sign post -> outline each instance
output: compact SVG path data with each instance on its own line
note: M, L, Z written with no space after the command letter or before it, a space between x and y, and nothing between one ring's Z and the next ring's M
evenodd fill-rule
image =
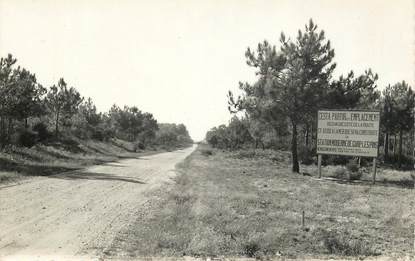
M376 178L377 160L376 158L373 158L373 165L372 170L373 172L372 183L375 184Z
M369 157L373 158L373 184L376 179L376 161L378 154L380 111L336 110L318 110L317 137L317 146L319 179L321 176L321 155L339 155L361 157Z
M322 156L321 154L318 154L318 177L321 178L321 170Z

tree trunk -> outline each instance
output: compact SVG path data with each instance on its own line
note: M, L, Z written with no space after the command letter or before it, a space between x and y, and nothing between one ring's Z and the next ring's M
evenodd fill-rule
M7 138L7 142L10 143L11 139L11 135L13 123L13 119L12 118L8 118L8 125Z
M292 150L292 171L298 173L299 173L299 165L297 151L297 124L293 122L292 123L292 145L291 152Z
M313 124L311 124L310 127L310 134L311 146L313 146L314 148L316 139L317 138L315 132Z
M309 126L310 125L306 124L305 137L305 144L306 148L308 148L309 142Z
M389 149L389 133L387 132L385 133L384 148L384 157L385 163L388 159Z
M404 130L400 129L399 136L399 152L398 156L399 164L399 168L401 168L402 164L402 145L403 131Z
M58 111L56 115L55 130L55 134L56 138L58 138L59 128L59 113Z
M5 129L4 116L2 116L0 120L0 126L1 130L0 131L1 139L2 147L6 146L5 145Z
M395 133L394 138L394 149L393 147L394 156L396 156L396 151L397 141L397 137Z

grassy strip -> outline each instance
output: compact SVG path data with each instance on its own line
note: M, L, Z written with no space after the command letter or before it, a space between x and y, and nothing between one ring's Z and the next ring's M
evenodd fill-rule
M289 171L289 154L275 152L268 155L240 158L231 153L203 148L197 150L178 167L179 173L170 189L157 192L153 196L161 200L154 200L133 225L120 234L109 254L117 256L117 248L126 249L131 256L236 256L259 257L281 256L292 257L320 257L394 255L403 255L411 253L413 244L412 211L411 207L414 203L411 189L393 186L359 184L317 180L311 177L294 174ZM301 223L304 212L304 225Z
M143 151L133 151L134 144L129 142L115 139L105 142L90 140L82 140L73 138L62 142L46 145L38 144L31 148L19 147L12 146L0 151L0 183L8 183L17 181L32 176L45 176L55 174L62 172L84 168L88 166L110 162L125 158L133 158L165 151L172 150L175 148L153 148Z

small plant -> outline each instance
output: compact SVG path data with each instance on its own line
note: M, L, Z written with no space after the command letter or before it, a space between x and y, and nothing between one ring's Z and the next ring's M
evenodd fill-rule
M360 180L363 174L361 171L356 171L358 172L351 172L349 175L349 179L352 180Z
M213 151L209 149L204 149L199 152L204 156L209 156L213 155Z
M357 161L355 159L351 159L351 161L350 159L346 165L346 167L350 172L354 173L352 172L358 172L359 168Z
M243 246L243 250L245 255L249 257L255 257L257 253L260 249L260 247L258 243L253 241L254 242L249 242Z
M22 132L18 134L18 145L26 147L32 147L34 144L35 146L37 136L36 133L28 130L23 130Z
M376 253L372 248L369 243L359 239L351 238L351 236L346 233L339 233L328 231L324 231L323 236L323 242L325 247L330 254L335 254L349 256L362 256L360 255L366 256L375 255Z
M352 180L360 180L362 176L362 172L359 170L359 166L356 160L352 159L353 160L349 160L349 161L346 165L346 167L349 172L349 179Z
M142 142L137 142L139 143L135 144L134 148L134 152L135 150L136 152L140 150L144 150L145 148L145 144Z
M344 167L339 167L334 170L334 177L335 177L339 179L344 179L347 175L347 169Z
M343 165L347 164L347 157L343 156L331 155L323 155L322 160L322 164L323 166L330 165Z
M105 140L105 136L104 131L99 129L94 129L91 135L91 137L92 139L100 141L104 141Z
M38 133L37 134L38 140L42 142L43 141L47 139L51 136L47 128L46 124L42 122L37 122L32 128L33 131Z
M184 205L192 200L192 195L188 192L180 192L178 193L172 193L171 196L174 200L177 205Z

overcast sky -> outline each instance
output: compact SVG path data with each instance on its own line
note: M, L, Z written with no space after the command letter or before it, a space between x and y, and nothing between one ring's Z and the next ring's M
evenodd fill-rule
M405 80L414 86L415 70L415 8L412 0L306 1L242 1L183 1L169 0L163 1L69 0L65 1L47 0L0 0L0 54L3 58L8 52L17 57L19 64L36 73L39 82L46 86L56 83L60 77L64 77L68 84L75 87L86 97L92 97L100 111L107 111L112 104L125 105L135 105L142 110L153 113L159 122L185 123L192 137L197 140L202 139L209 128L227 122L230 118L227 108L227 90L237 91L239 81L255 81L254 71L245 64L244 52L248 46L255 48L256 44L264 39L277 44L280 32L284 31L287 36L295 37L299 28L303 29L309 18L313 19L331 41L336 53L335 60L338 64L335 75L345 74L352 69L359 74L369 67L379 74L379 87Z

